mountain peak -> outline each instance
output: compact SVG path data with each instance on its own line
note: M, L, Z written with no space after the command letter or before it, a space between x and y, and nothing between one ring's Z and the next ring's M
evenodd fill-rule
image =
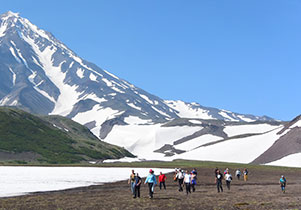
M19 14L20 13L15 13L11 11L7 11L7 12L2 14L1 17L1 18L8 17L20 17Z

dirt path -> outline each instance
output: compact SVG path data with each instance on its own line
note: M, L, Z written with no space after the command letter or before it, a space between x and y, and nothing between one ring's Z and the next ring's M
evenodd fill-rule
M198 185L196 191L188 196L183 192L178 192L176 183L172 181L172 174L167 174L167 190L160 190L157 185L153 199L148 199L148 190L146 185L141 186L141 191L142 197L134 199L131 197L129 185L125 181L98 186L94 186L54 192L38 193L31 195L9 198L4 198L0 199L0 208L3 209L101 209L197 209L301 209L301 174L300 170L296 171L290 170L285 173L288 181L287 192L282 194L278 183L281 173L277 170L262 170L250 171L249 182L234 179L232 183L230 192L223 182L224 192L218 194L214 182L213 168L200 168L198 171ZM234 171L230 169L233 175Z

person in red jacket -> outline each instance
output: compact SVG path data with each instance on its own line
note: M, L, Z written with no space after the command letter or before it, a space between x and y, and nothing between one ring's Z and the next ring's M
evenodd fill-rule
M164 188L166 191L166 184L165 186L166 177L164 173L163 175L161 171L159 177L159 187L161 191L162 186L162 184Z

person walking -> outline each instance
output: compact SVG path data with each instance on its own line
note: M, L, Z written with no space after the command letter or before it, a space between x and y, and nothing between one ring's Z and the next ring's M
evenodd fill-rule
M196 168L192 168L194 169L190 172L193 174L197 175L197 171Z
M166 179L166 175L161 172L160 173L158 180L159 178L159 187L161 191L162 185L163 185L165 191L166 189L166 187L165 182L167 178Z
M219 171L221 170L218 170L216 171L215 182L217 186L217 190L219 194L220 191L223 192L222 182L223 176L221 172Z
M226 175L229 170L229 168L226 168L224 171L224 175Z
M188 171L187 169L184 176L184 180L186 192L187 196L189 194L187 193L191 193L191 175Z
M235 173L236 176L239 181L240 179L241 173L240 169L237 169Z
M232 180L232 176L228 170L227 173L225 175L226 185L228 189L229 191L230 189L230 185Z
M149 198L151 199L153 198L154 188L157 183L156 178L154 174L154 171L151 169L150 168L149 174L146 179L144 184L148 183L149 191Z
M178 170L177 168L174 172L173 178L174 182L177 182L179 180L177 178Z
M245 168L243 172L244 176L244 181L247 181L248 179L248 173L249 173L247 168Z
M287 182L285 177L283 176L285 175L282 175L279 181L280 186L283 193L285 193L285 189L286 185Z
M132 193L133 198L135 195L135 174L133 169L132 172L128 181L128 184L130 184L130 188Z
M177 174L178 185L179 187L178 191L182 192L183 191L183 187L181 186L183 186L184 176L183 170L179 169L178 173Z
M193 170L191 173L191 187L193 192L195 192L195 188L197 179L197 174L196 170Z
M138 173L136 173L135 180L135 189L134 198L138 197L139 199L140 197L140 188L142 180Z

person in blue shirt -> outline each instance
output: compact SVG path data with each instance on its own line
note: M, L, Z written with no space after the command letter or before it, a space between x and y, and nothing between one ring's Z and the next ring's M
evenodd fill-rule
M151 199L153 198L154 188L157 183L156 178L154 174L154 171L151 169L150 168L149 174L146 179L144 184L148 183L149 191L149 198Z
M285 177L283 176L285 175L282 175L279 181L280 186L283 193L285 193L286 182L287 182Z

